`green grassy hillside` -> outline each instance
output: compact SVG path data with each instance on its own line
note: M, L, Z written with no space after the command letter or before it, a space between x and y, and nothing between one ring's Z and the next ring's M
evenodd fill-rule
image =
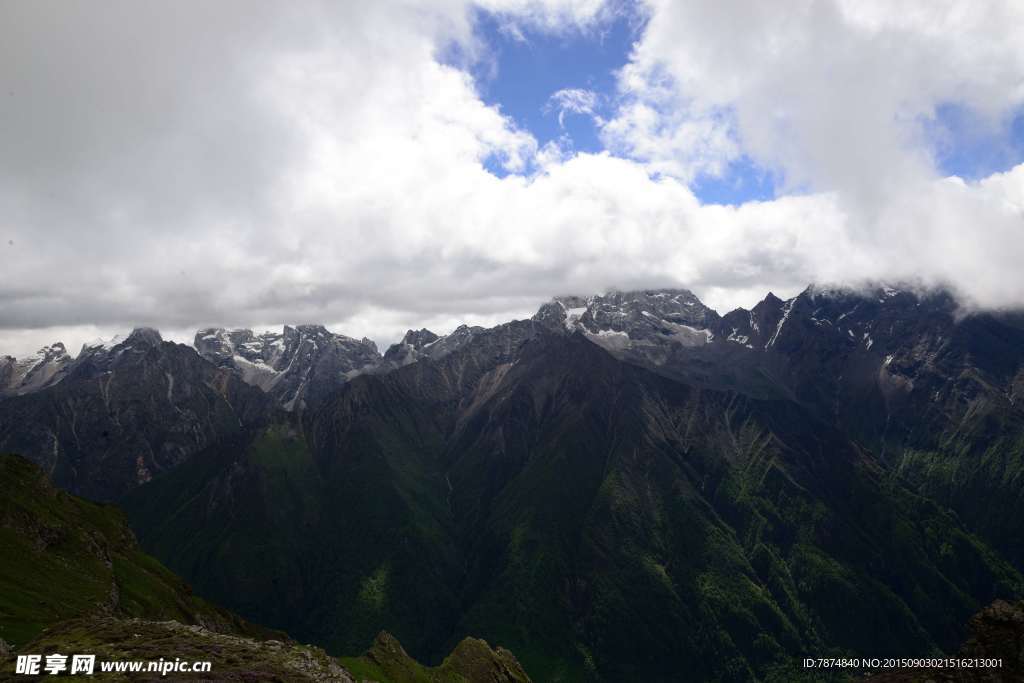
M199 624L215 630L252 635L273 635L269 630L257 627L193 595L188 585L151 557L139 549L122 513L113 506L89 502L54 488L40 469L19 456L3 454L0 458L0 588L0 637L15 648L37 637L47 627L64 620L100 614L120 617L178 621L185 624Z
M122 513L114 506L91 503L54 488L37 466L18 456L0 454L0 680L12 674L15 654L83 653L96 655L97 660L160 660L211 661L214 679L236 681L269 680L374 681L378 683L468 683L483 680L513 683L530 681L509 651L492 649L482 640L465 639L439 668L427 668L410 658L392 636L382 632L366 655L346 660L352 671L317 647L296 643L284 634L251 623L192 594L191 587L149 555L140 551ZM257 457L269 457L263 448Z

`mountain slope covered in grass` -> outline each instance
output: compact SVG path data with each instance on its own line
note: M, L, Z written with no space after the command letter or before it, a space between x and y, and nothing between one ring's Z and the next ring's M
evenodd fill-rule
M44 629L60 621L100 614L125 618L144 618L202 625L210 629L256 636L273 634L195 596L187 584L138 547L122 513L114 506L90 502L54 488L39 468L18 456L0 455L0 544L5 550L0 556L0 638L17 647L39 636Z
M54 488L37 466L16 455L0 455L0 668L0 678L13 673L16 654L94 654L98 661L210 661L210 676L218 680L259 680L376 681L380 683L467 683L481 679L522 683L529 680L511 653L476 639L465 639L438 670L425 667L410 658L392 636L381 632L367 654L347 660L359 677L318 647L296 643L283 633L256 625L194 595L189 585L139 549L122 513L112 505L92 503ZM163 680L190 680L186 675L172 675ZM153 674L139 674L139 680L150 680Z

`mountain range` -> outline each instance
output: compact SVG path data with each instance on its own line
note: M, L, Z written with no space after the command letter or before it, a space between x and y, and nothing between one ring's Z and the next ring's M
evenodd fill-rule
M155 330L137 329L123 339L85 346L73 360L58 343L25 360L0 360L0 450L20 453L39 465L57 487L123 507L142 547L211 599L256 622L338 654L360 653L382 628L394 633L413 657L435 664L468 635L509 648L535 680L697 680L797 680L802 656L913 656L955 651L969 616L996 598L1017 599L1024 593L1022 478L1024 474L1024 319L1017 313L967 311L947 291L881 286L856 290L813 286L785 302L770 294L755 306L720 315L687 290L652 290L554 298L531 318L490 328L462 327L447 335L413 329L381 355L375 345L310 325L286 326L281 334L219 329L200 330L192 347L163 341Z

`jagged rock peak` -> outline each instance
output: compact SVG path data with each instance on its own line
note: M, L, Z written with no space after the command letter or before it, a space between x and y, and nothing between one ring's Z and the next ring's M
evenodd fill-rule
M265 360L269 359L275 349L279 350L299 344L305 340L320 341L334 341L362 345L376 352L376 344L369 338L355 339L342 334L331 332L325 326L317 324L302 324L298 325L284 325L281 332L264 331L257 334L248 328L233 328L211 327L198 330L195 335L193 345L205 357L226 358L236 354L250 359L254 356L263 356Z
M107 339L98 338L89 342L84 343L79 354L80 358L88 354L97 352L110 350L123 343L125 339L124 335L119 334Z
M437 341L440 337L436 334L425 328L418 330L409 329L404 336L401 343L409 345L418 350L431 343Z
M611 291L603 295L596 295L585 298L577 295L556 297L550 302L542 306L534 317L535 321L555 329L560 328L592 334L618 334L627 333L635 339L634 332L643 337L654 329L668 335L677 330L672 326L682 326L689 329L708 329L718 318L718 314L706 306L689 290L664 288L627 291Z
M587 297L576 295L553 296L552 301L562 304L564 308L586 307L588 304L594 297Z
M285 325L283 331L285 336L297 334L316 337L326 337L333 334L327 330L326 327L320 324L300 324L295 326Z
M98 339L84 343L79 354L79 358L92 355L101 354L119 348L123 349L132 348L141 350L150 347L157 346L163 342L162 337L158 330L148 327L135 327L127 336L119 334L109 339Z
M17 359L11 356L0 357L0 395L26 393L37 390L60 380L62 371L73 362L63 343L58 342L41 348L35 353L22 359Z
M338 386L358 375L373 371L382 361L375 342L365 338L359 340L329 331L325 326L317 324L284 325L282 332L263 332L255 334L249 329L206 328L198 331L194 341L195 348L202 357L215 364L234 371L246 382L272 394L286 410L296 410L320 400Z
M425 358L437 360L464 346L476 335L484 331L484 327L461 325L448 334L440 336L426 329L409 330L400 342L390 346L385 353L382 362L377 371L384 372L407 365Z
M156 328L146 327L135 327L128 336L124 343L129 346L135 347L142 346L157 346L163 342L162 336Z
M851 284L811 283L799 296L816 301L822 299L836 300L845 299L863 299L883 303L898 299L906 301L919 301L932 300L938 303L955 303L957 297L948 289L940 286L927 286L921 283L898 281L868 281Z
M25 358L22 362L52 362L69 356L65 346L62 342L56 342L50 345L42 347L33 354ZM12 360L16 360L12 357L6 356Z

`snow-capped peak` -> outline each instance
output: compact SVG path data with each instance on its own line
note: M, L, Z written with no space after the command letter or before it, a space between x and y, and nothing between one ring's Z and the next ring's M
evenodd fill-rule
M63 343L57 342L48 346L42 347L33 354L22 359L6 356L0 359L0 395L10 393L17 394L28 393L57 382L62 377L61 372L72 360Z
M83 344L80 355L84 354L89 351L93 351L100 350L107 351L111 350L125 341L125 335L118 334L108 339L98 338Z
M326 392L329 388L376 367L382 359L374 342L364 338L360 340L332 332L320 324L285 325L280 332L254 332L250 329L207 328L198 331L194 338L194 346L201 356L217 365L236 371L244 381L276 395L286 410L300 409L305 403L309 391Z

